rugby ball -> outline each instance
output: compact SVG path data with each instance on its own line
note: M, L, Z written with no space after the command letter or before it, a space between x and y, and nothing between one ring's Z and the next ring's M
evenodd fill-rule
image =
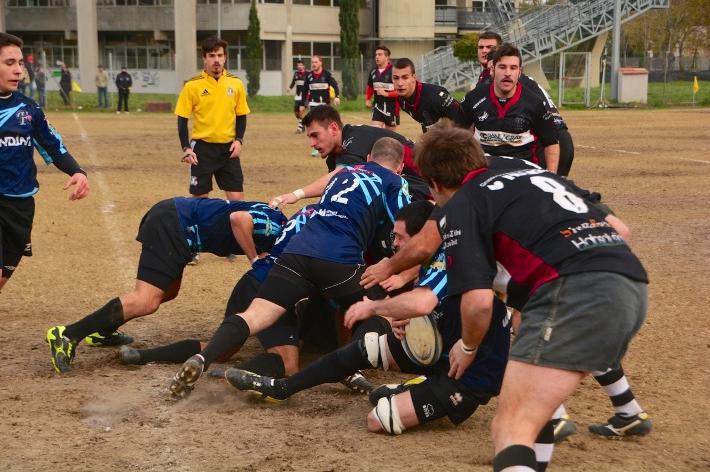
M412 361L421 366L430 366L436 363L442 354L443 344L442 338L435 321L430 314L423 317L411 318L405 328L405 335L402 340L402 344L405 352Z

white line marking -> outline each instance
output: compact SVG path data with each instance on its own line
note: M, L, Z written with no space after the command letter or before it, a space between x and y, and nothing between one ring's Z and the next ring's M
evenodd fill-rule
M693 159L680 157L675 157L671 156L670 159L680 160L698 163L706 164L710 164L710 161L697 159ZM616 149L607 149L610 151L614 152L630 154L635 155L640 155L640 152L629 151ZM599 148L595 146L579 145L575 145L575 147L580 148L597 150Z
M126 275L134 273L135 269L131 259L126 256L126 252L124 246L124 242L129 240L123 233L122 228L113 212L115 206L112 194L109 186L103 173L99 170L93 170L91 177L96 183L94 189L100 193L99 204L100 212L102 213L106 229L113 246L113 253L107 257L115 262L115 266L120 274L120 279L124 279L124 283L127 289L132 288L132 277L127 279ZM98 169L99 165L95 148L91 142L88 134L81 122L77 114L73 113L73 117L80 131L80 137L85 149L88 160L92 166Z

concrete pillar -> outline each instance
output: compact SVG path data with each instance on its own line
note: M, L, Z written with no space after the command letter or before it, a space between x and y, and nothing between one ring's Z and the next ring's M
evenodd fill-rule
M283 94L284 93L292 77L293 63L292 65L293 46L292 8L293 2L292 0L285 0L286 16L286 36L282 51L282 67L281 65L282 74L281 89Z
M523 73L531 77L541 85L545 89L549 90L550 86L548 81L542 68L541 61L537 60L539 61L525 63L523 69Z
M95 75L99 61L97 21L97 9L95 0L76 0L77 28L78 55L79 57L79 76L77 81L84 92L96 92L96 87L94 81Z
M0 32L6 32L5 15L5 6L6 2L4 1L0 1Z
M194 76L196 71L195 58L197 48L196 35L196 0L182 0L174 3L175 59L175 66L177 78L177 88L176 93L179 93L182 88L184 81Z
M600 78L603 55L604 48L609 34L609 32L605 32L594 38L591 49L592 57L590 67L590 81L591 87L600 87Z

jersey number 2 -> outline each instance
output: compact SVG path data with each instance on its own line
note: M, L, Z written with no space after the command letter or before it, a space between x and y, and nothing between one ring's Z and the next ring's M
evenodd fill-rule
M337 203L347 204L349 199L342 196L356 189L359 185L359 179L355 176L353 176L353 180L352 184L348 187L343 189L332 196L330 200ZM343 184L347 184L347 179L343 180Z

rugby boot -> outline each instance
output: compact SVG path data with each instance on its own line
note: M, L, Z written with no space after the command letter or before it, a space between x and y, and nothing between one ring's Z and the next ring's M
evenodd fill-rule
M647 413L642 412L633 416L627 417L617 414L610 418L607 424L593 424L589 426L589 431L594 434L605 437L611 438L629 436L643 436L651 432L652 427L652 423Z
M341 383L354 392L364 394L368 394L375 389L375 385L368 380L360 371L358 371L342 380Z
M373 406L377 406L380 398L385 398L402 393L410 389L414 385L424 382L427 378L424 376L419 376L408 380L400 384L384 384L377 387L370 392L368 399Z
M286 394L275 386L275 379L271 377L259 375L246 370L235 368L228 368L225 373L225 377L230 384L239 390L254 392L261 395L262 400L281 401L288 398Z
M140 353L138 349L133 348L129 346L124 345L119 348L118 356L121 363L125 365L141 365L145 363L141 359Z
M118 331L116 331L108 335L103 335L97 332L88 335L84 340L88 345L96 347L111 347L120 346L133 343L134 339L130 336Z
M194 388L194 385L203 373L205 364L205 361L201 354L196 354L191 357L184 363L179 371L175 375L169 387L171 394L174 398L183 398L189 395Z
M61 374L69 372L72 370L70 365L74 357L77 343L64 336L65 326L56 326L51 328L47 332L46 339L49 345L51 353L51 361L55 371Z
M571 420L569 416L565 414L561 418L553 419L554 433L554 442L558 443L577 432L577 427L575 422Z

